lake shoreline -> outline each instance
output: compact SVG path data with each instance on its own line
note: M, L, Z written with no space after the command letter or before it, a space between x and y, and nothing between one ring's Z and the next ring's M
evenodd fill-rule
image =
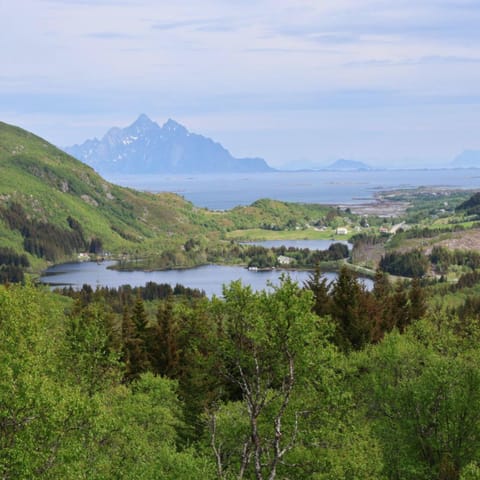
M170 284L173 288L176 284L206 292L206 296L221 295L223 286L236 280L240 280L257 291L267 289L273 284L278 285L282 276L287 275L302 285L310 279L316 267L308 268L302 268L291 265L280 265L273 268L267 268L249 269L245 263L238 264L210 263L194 266L178 266L174 268L159 269L139 268L122 269L117 267L122 259L111 257L101 262L94 261L86 262L69 262L52 266L46 270L38 280L40 283L51 284L55 288L67 287L80 288L84 284L88 284L93 288L102 287L115 288L123 285L142 286L149 282L153 282L161 284ZM338 277L338 273L343 266L355 271L355 267L344 260L323 261L319 266L323 277L333 281ZM323 241L310 241L310 246L317 250L327 250L331 244L337 242ZM360 274L356 273L362 281L371 287L371 281L363 270ZM288 247L288 241L285 246Z
M99 263L95 262L66 263L52 266L37 279L37 283L47 285L52 289L70 288L81 289L83 285L88 284L92 289L103 288L117 288L127 285L134 287L144 287L147 283L168 284L173 288L178 285L204 292L208 297L217 296L222 296L223 286L237 280L257 291L268 289L273 285L278 285L283 275L288 275L296 282L302 285L311 278L313 270L300 270L295 268L252 271L243 266L209 265L179 270L175 269L159 271L135 271L125 272L108 269L108 262ZM356 277L370 289L374 286L372 279L363 272L356 271ZM338 279L338 272L328 271L322 271L322 277L326 278L330 283Z

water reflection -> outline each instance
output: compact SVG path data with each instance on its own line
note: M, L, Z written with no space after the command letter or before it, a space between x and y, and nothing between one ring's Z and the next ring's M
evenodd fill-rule
M287 272L281 270L261 271L250 271L244 267L234 266L207 265L194 268L179 270L151 271L120 271L108 269L116 262L104 262L100 264L93 262L85 262L81 263L67 263L54 266L45 271L39 281L54 286L71 286L77 289L81 288L83 284L89 284L92 288L101 287L118 288L119 286L128 284L133 287L144 286L147 282L166 283L173 287L177 284L202 290L210 297L214 295L221 296L222 292L222 286L236 280L241 280L243 284L250 285L256 291L267 288L267 283L278 284L281 275L287 273L294 280L301 284L309 277L311 272L291 270ZM337 278L337 273L326 273L323 275L331 281ZM372 280L364 279L367 288L371 288Z

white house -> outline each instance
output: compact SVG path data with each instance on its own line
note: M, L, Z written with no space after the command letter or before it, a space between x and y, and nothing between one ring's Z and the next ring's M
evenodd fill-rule
M348 233L348 229L344 227L338 227L336 230L336 234L339 235L347 235Z
M283 256L284 255L279 255L277 259L278 263L281 265L289 265L291 264L293 260L291 257Z

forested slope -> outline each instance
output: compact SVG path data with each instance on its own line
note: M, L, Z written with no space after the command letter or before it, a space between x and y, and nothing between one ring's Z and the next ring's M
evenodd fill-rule
M66 222L69 216L75 219L81 226L87 239L93 236L101 238L111 249L127 248L149 239L165 236L168 232L181 233L196 231L195 223L201 223L192 220L193 205L178 196L170 194L152 195L113 185L102 179L94 170L69 156L40 138L21 129L0 122L0 193L1 205L4 211L14 204L19 204L31 220L51 224L66 231L72 230ZM13 244L16 235L10 235Z
M29 132L0 122L0 250L0 254L5 258L26 254L28 264L34 267L75 257L79 252L124 254L157 257L164 253L166 258L156 263L160 266L185 266L205 262L206 255L195 255L194 245L201 246L204 252L208 245L217 245L226 232L234 229L261 227L281 229L321 218L331 209L327 207L290 204L268 200L256 202L251 207L238 207L229 212L214 212L199 208L177 195L169 193L151 194L117 186L102 179L94 170ZM17 268L23 261L16 259L6 266ZM189 256L182 255L186 245L190 252ZM15 270L8 280L15 280Z
M330 286L314 275L305 289L285 278L281 286L269 292L255 293L236 282L225 288L224 299L209 300L196 293L152 284L143 289L65 290L66 298L30 285L0 286L0 477L7 479L234 479L349 479L470 480L479 478L480 436L479 302L451 307L447 288L400 283L393 287L379 272L372 292L368 292L344 269L337 284Z

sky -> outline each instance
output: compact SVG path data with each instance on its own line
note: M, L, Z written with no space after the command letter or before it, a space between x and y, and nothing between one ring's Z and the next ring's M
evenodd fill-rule
M143 112L161 125L171 117L191 130L219 141L236 157L255 156L264 157L271 166L288 168L327 164L339 158L361 160L373 165L394 166L442 165L449 162L464 149L480 149L480 1L472 0L151 0L0 0L0 120L29 130L62 147L96 137L101 138L111 126L127 127Z

